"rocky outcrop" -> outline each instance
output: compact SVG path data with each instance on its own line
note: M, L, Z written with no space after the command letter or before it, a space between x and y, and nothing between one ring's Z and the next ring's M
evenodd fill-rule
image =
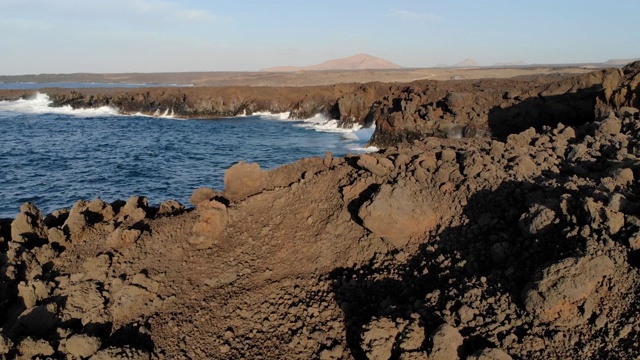
M404 141L408 142L428 136L450 137L454 138L483 136L487 135L501 137L520 132L530 127L540 128L560 123L578 125L595 119L604 102L618 108L624 102L612 101L615 92L624 81L632 87L631 74L624 75L619 69L609 69L600 71L550 82L540 79L497 81L486 80L476 81L439 82L412 85L391 92L386 98L375 102L371 110L371 117L375 120L376 130L371 141L375 145L388 146Z
M234 87L160 88L126 90L118 89L84 89L80 90L46 89L55 106L69 105L75 108L111 106L127 114L171 115L186 118L211 118L230 117L262 111L276 113L289 112L291 119L304 119L320 114L332 119L338 119L341 126L348 127L355 125L377 126L370 144L382 147L432 136L453 138L491 136L503 138L531 127L538 129L556 124L579 125L593 120L606 118L611 111L617 110L635 114L638 107L640 74L638 69L640 62L635 62L622 69L608 69L575 76L533 76L525 78L442 81L418 81L408 84L369 83L365 84L342 84L293 88L285 87ZM0 92L0 99L16 99L33 93L12 90Z

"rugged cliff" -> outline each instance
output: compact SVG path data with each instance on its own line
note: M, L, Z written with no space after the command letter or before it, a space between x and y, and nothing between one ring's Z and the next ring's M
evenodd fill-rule
M375 119L376 127L372 142L377 145L392 145L402 141L410 141L427 136L468 137L487 135L502 137L520 131L532 126L538 129L545 125L554 125L560 123L575 125L605 117L610 109L626 106L638 106L638 83L640 79L639 63L633 63L622 69L609 69L582 75L553 80L549 78L510 80L415 83L403 88L392 88L387 96L371 105L369 117Z

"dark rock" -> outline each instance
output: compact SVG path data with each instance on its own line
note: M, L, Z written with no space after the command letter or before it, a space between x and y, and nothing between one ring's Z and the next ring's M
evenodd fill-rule
M184 211L185 207L179 202L176 200L167 200L161 203L158 211L157 216L166 216L175 215L179 214Z

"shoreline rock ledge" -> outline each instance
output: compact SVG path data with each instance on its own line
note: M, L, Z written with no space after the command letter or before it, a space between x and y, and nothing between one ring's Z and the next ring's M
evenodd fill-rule
M578 75L532 76L521 78L442 81L421 80L403 84L392 83L340 84L327 86L287 87L254 87L246 86L174 88L114 89L42 89L53 101L52 107L69 105L75 108L89 108L111 106L123 113L155 115L169 113L182 118L218 118L252 114L256 112L289 113L292 119L305 119L321 114L331 119L338 119L342 127L376 125L371 144L381 148L433 136L454 138L491 136L503 138L531 127L539 129L560 123L573 126L605 118L612 110L625 108L632 112L639 107L638 84L640 75L640 62L634 62L621 69L611 68ZM0 99L11 100L34 95L36 91L0 90Z

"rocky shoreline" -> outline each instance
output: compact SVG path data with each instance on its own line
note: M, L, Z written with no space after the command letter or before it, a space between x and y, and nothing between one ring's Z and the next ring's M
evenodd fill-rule
M0 353L9 358L147 359L152 358L289 359L634 359L640 357L640 187L640 62L620 70L607 70L571 78L467 82L419 82L396 87L387 84L337 85L331 91L322 87L306 96L303 89L295 89L298 101L284 102L286 90L270 89L280 105L243 100L227 109L240 109L243 101L248 111L290 111L307 104L307 114L331 110L341 98L349 101L339 108L345 122L375 121L377 143L390 145L377 153L343 157L309 158L265 172L256 164L237 163L225 172L225 190L197 189L191 199L192 209L170 200L155 208L136 195L125 202L79 201L70 209L42 215L34 204L24 204L15 219L0 220L0 295ZM185 104L208 97L206 88L187 94L156 89L146 101L141 90L123 93L118 89L98 102L96 92L50 94L58 104L85 105L100 106L101 101L117 107L121 98L123 112L165 97Z
M383 147L430 136L449 137L469 137L490 135L503 138L508 134L518 132L532 126L538 129L545 125L552 125L561 121L569 125L578 125L595 119L605 108L631 106L635 99L629 97L637 85L633 83L640 64L634 62L623 69L607 69L579 75L534 76L512 79L495 79L440 81L425 80L404 84L369 83L365 84L339 84L328 86L288 87L221 87L126 89L42 89L53 101L52 106L70 106L77 108L113 107L126 114L141 113L151 115L169 113L181 118L213 118L230 117L257 112L290 113L291 119L305 119L321 113L331 119L339 119L342 126L363 125L377 125L371 144ZM0 90L0 99L11 100L34 95L36 91Z

